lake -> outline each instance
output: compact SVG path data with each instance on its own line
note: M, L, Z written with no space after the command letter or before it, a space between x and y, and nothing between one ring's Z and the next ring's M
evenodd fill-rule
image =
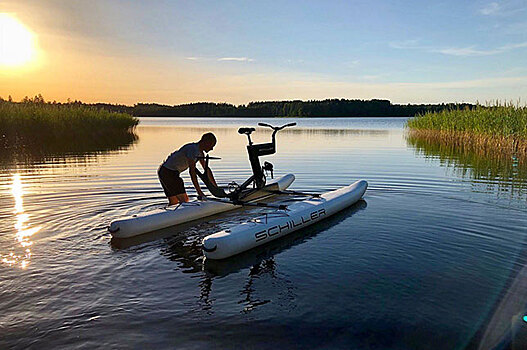
M0 157L0 348L168 348L189 349L206 348L403 349L491 349L509 344L518 349L526 347L527 263L527 175L514 160L505 164L410 141L404 129L405 118L345 118L339 119L143 118L137 130L138 140L113 151L63 154L34 158ZM263 158L274 163L276 176L294 172L296 179L290 189L309 192L326 192L365 178L370 185L362 201L325 221L257 249L220 262L202 261L201 238L258 213L255 208L221 214L186 227L166 229L129 240L112 240L106 229L111 220L165 206L166 201L156 175L157 168L170 152L212 130L219 140L211 155L223 158L210 164L219 183L241 182L250 175L245 136L237 133L238 126L256 126L258 120L277 125L295 121L299 126L281 131L277 136L277 154ZM253 140L267 143L271 132L258 127ZM184 177L190 195L194 192L187 172Z

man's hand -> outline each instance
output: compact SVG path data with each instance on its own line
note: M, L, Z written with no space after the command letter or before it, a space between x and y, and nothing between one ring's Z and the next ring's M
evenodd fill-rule
M207 200L207 196L206 198L205 194L201 193L203 194L198 194L197 199L202 201L206 201Z

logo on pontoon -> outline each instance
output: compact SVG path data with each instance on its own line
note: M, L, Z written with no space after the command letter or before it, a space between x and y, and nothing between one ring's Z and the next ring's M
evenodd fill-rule
M260 231L255 233L256 242L258 242L290 230L297 228L310 222L319 219L326 214L325 209L320 209L310 213L307 217L301 216L300 219L287 221L283 224L279 224L271 227L265 230Z

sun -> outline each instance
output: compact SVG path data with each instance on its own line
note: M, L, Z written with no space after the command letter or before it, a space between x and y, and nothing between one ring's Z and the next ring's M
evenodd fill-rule
M31 61L34 56L35 51L34 44L34 35L20 22L17 19L6 13L0 13L0 66L21 66Z

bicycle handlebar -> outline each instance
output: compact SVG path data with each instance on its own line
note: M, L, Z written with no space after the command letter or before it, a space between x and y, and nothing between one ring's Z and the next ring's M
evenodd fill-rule
M275 127L269 124L261 122L259 122L258 125L264 127L268 127L274 130L274 131L278 131L283 129L287 127L289 127L296 126L296 122L291 123L287 124L284 125L279 127Z
M271 125L266 123L260 122L259 121L258 126L266 127L275 128Z
M205 156L197 156L196 159L211 160L221 160L221 158L220 157L216 157L207 155Z
M286 127L290 127L295 126L298 124L295 122L291 123L290 123L283 126L280 128L282 129Z

